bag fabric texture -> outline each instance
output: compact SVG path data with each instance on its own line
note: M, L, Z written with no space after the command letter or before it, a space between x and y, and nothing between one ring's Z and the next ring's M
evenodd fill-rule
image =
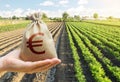
M46 24L41 20L41 13L35 13L30 16L29 17L32 21L27 27L27 28L24 33L23 36L21 47L21 54L20 56L23 60L28 61L37 61L41 60L54 58L58 56L57 55L55 47L54 41L51 34L48 29Z

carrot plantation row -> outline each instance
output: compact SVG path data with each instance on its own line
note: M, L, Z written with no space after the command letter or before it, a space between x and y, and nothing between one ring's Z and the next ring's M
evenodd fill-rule
M87 75L86 75L84 71L88 71L83 68L83 64L86 64L91 74L88 74L93 78L89 78L91 79L95 82L120 82L120 47L120 41L119 36L120 32L120 28L118 27L109 26L101 25L94 24L82 22L67 22L66 25L66 27L69 38L72 51L74 60L74 68L76 72L76 78L77 78L79 82L90 82ZM83 58L83 60L87 63L82 63L81 58L82 56Z

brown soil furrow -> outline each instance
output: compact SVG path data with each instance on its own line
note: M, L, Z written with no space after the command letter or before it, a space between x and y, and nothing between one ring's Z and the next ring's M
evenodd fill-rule
M1 43L0 41L0 45L3 45L1 46L0 47L1 51L0 49L0 55L4 55L9 52L16 48L20 45L21 41L21 40L23 29L22 30L12 31L11 33L9 32L4 33L0 33L1 34L0 39ZM48 27L51 33L52 30L54 33L54 36L57 36L54 38L57 38L59 34L60 31L57 31L61 29L61 27L60 29L61 23L52 23L54 24L50 24ZM11 76L10 77L13 77L9 79L13 79L10 81L9 82L21 82L22 79L26 79L23 77L27 74L23 73L15 73L10 75L13 75ZM5 75L4 74L9 74L11 74L6 72L1 74L0 73L1 77ZM28 80L30 77L35 77L32 75L30 75L28 79L27 77ZM0 81L3 81L5 78L1 80ZM57 32L54 32L55 30ZM8 75L8 77L10 76ZM9 34L6 34L7 33ZM35 79L34 80L35 82ZM8 79L7 81L8 82Z

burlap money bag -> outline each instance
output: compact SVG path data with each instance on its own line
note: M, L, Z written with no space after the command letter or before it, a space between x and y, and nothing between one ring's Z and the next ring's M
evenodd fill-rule
M24 33L23 36L21 47L21 54L20 56L23 60L28 61L35 61L47 59L53 58L57 57L55 46L52 36L48 29L46 24L41 20L41 14L39 13L35 13L31 15L30 18L32 21L27 27L27 28Z

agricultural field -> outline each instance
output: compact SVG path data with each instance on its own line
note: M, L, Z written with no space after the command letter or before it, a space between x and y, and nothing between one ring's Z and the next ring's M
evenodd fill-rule
M21 28L18 24L19 28L18 30L18 27L14 27L16 28L11 30L13 31L9 31L7 30L5 31L0 33L0 56L4 56L5 55L14 49L18 48L20 46L23 32L24 32L26 26L24 26ZM38 72L36 77L36 74L28 74L22 73L6 72L2 72L4 73L0 73L0 82L22 82L20 81L25 82L31 82L29 81L33 82L40 81L44 80L45 77L47 77L40 73L39 75ZM52 34L52 35L54 39L54 41L56 45L56 49L57 49L58 39L62 29L63 25L63 23L61 22L55 22L51 23L47 23L48 27L48 28ZM54 75L52 71L56 70L55 69L51 69L53 70L51 71L52 73L54 77ZM5 29L1 27L1 31L3 29ZM10 28L9 26L10 30L12 27ZM25 23L20 23L23 24ZM40 76L42 75L42 77ZM51 78L53 78L52 76ZM48 78L47 80L49 80Z
M5 19L7 20L0 20L0 33L3 32L10 31L18 29L23 28L29 23L30 23L30 21L22 20L9 20Z
M120 27L116 27L110 26L100 25L88 23L82 22L68 22L66 23L66 27L68 34L72 51L74 60L75 61L74 63L75 67L74 67L76 72L76 76L79 82L120 82L120 47L120 41L119 37L120 31Z
M120 27L120 19L109 19L105 20L87 20L86 22L94 23L98 24L102 24L110 26L116 26Z
M46 82L120 82L120 35L120 27L118 26L109 25L105 25L102 23L100 24L87 22L81 21L83 22L48 22L46 23L50 32L51 32L55 43L58 56L61 59L62 63L52 68L46 76L44 76L45 74L38 73L30 74L21 73L13 72L6 72L0 73L0 82L42 82L46 77ZM22 35L25 29L25 28L30 21L20 21L13 24L10 23L5 25L5 23L1 24L0 25L0 55L1 57L5 55L11 51L19 47L21 43Z

